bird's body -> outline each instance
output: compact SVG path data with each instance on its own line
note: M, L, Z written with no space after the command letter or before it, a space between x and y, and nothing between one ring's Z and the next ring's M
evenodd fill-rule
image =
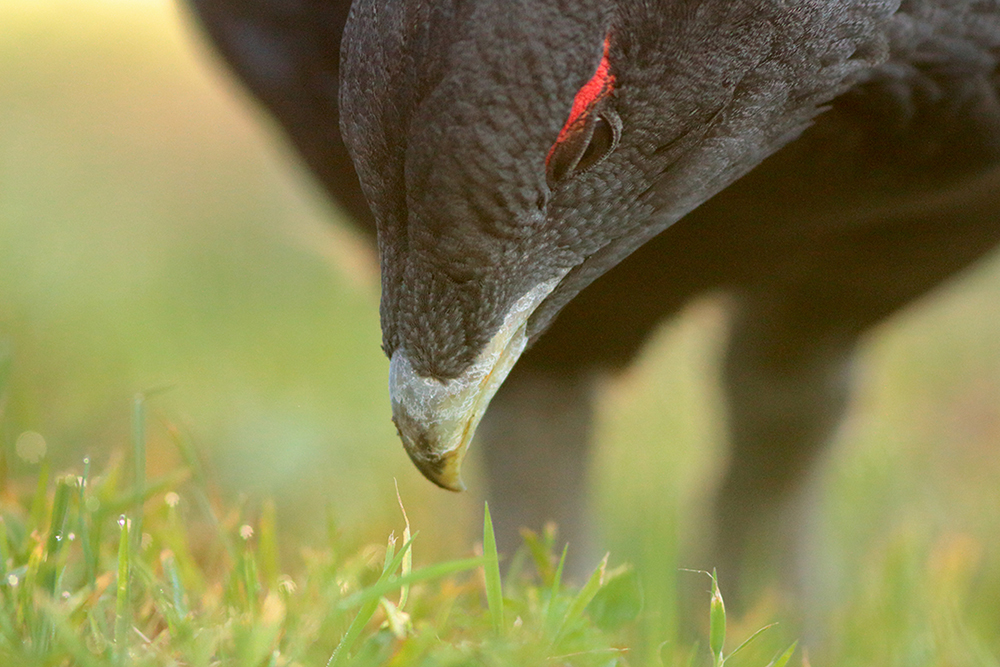
M591 381L597 371L626 367L656 325L698 293L728 292L733 313L724 377L734 452L718 505L722 553L736 563L753 527L790 497L846 410L854 348L864 330L976 260L1000 242L1000 198L979 184L1000 164L1000 111L997 60L1000 55L1000 3L951 0L697 1L355 3L348 19L345 2L193 0L228 59L277 117L325 185L371 231L377 227L382 261L384 346L394 365L394 413L408 450L425 474L448 487L460 483L449 472L464 451L432 416L459 399L422 393L422 387L458 386L492 343L513 363L520 335L529 345L483 421L482 439L495 498L494 513L509 541L519 524L559 519L571 539L581 537ZM525 317L496 344L514 306L533 293ZM568 123L575 99L595 76L580 121ZM362 189L347 161L338 122L355 161ZM463 420L463 439L480 415Z

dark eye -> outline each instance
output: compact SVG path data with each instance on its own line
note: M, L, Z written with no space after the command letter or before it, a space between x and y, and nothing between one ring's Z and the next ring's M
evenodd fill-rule
M571 129L553 146L548 157L546 173L550 188L559 182L587 171L610 154L616 148L621 132L621 121L615 113L605 113L588 117L576 127Z

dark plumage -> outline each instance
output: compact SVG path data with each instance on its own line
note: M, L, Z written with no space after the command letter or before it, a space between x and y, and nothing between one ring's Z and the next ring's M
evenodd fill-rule
M1000 3L953 0L801 0L704 0L355 2L348 18L345 3L302 0L193 0L210 33L237 72L273 112L324 184L370 230L361 190L374 210L382 265L384 350L392 359L393 412L411 458L435 482L456 489L460 457L501 372L473 373L485 347L495 345L503 364L516 360L521 333L531 345L496 398L481 432L502 532L509 542L518 524L556 518L572 541L587 533L580 524L592 374L627 365L655 325L697 293L719 289L732 295L733 322L724 376L734 451L718 504L722 557L738 564L747 536L787 501L844 414L855 342L866 329L983 255L1000 241L996 202L977 201L972 184L997 166L1000 152L997 58L1000 54ZM607 79L576 122L566 125L577 94L605 60ZM348 164L338 121L362 185ZM467 380L471 389L444 395Z

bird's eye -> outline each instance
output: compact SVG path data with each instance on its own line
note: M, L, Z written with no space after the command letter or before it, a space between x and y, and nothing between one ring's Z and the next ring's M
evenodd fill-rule
M589 142L574 168L575 172L583 172L596 164L610 153L617 144L618 133L610 121L600 116L596 118Z
M559 182L587 171L608 156L617 145L621 131L621 122L616 113L609 112L582 118L575 128L569 129L552 148L547 160L546 169L546 176L550 187L554 187Z

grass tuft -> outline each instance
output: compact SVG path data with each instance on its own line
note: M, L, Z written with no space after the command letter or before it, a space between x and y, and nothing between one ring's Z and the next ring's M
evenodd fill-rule
M402 540L391 535L383 545L344 544L330 516L329 544L303 549L301 563L288 570L274 503L264 500L254 512L245 501L231 508L213 501L196 451L178 429L167 425L185 462L183 469L159 479L144 479L145 394L134 400L131 462L114 456L98 474L87 458L80 473L51 474L47 459L38 462L37 478L0 493L0 665L44 667L60 665L312 667L507 665L561 665L607 667L630 665L628 643L643 602L636 571L626 566L609 569L607 555L580 588L564 583L565 547L556 557L554 528L540 536L526 532L525 546L513 556L506 579L502 579L489 507L484 507L483 555L420 565L412 557L417 539L397 493L403 519ZM770 667L786 667L792 653L785 651Z

